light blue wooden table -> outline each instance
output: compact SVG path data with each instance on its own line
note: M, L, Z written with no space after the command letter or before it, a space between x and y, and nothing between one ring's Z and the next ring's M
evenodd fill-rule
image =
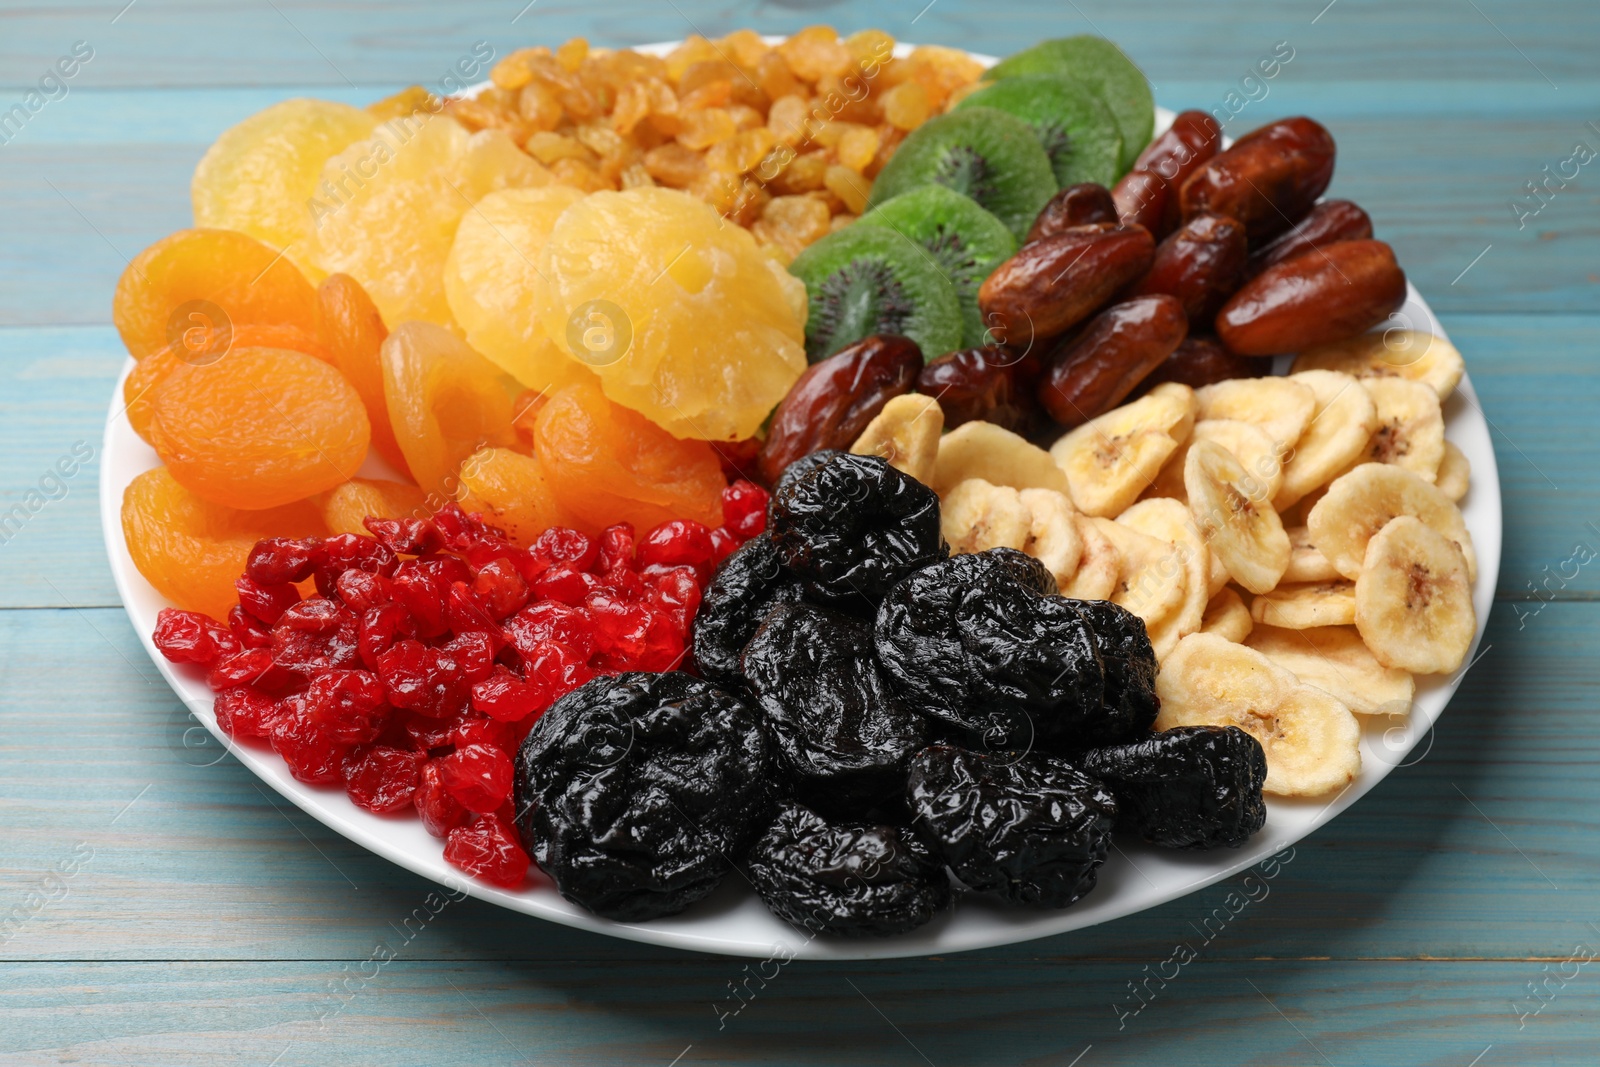
M93 55L0 149L0 513L27 502L30 517L0 535L0 1061L19 1064L936 1064L1325 1064L1532 1065L1600 1062L1600 808L1600 564L1578 565L1599 548L1600 160L1512 208L1581 144L1600 150L1600 7L1591 0L1233 0L1209 3L1018 0L523 2L91 0L0 4L0 114L77 45ZM480 39L505 52L578 34L611 46L752 27L780 33L817 21L1002 54L1046 35L1096 31L1116 39L1149 73L1166 105L1220 107L1260 57L1285 40L1295 57L1229 128L1305 111L1329 124L1341 144L1334 193L1362 202L1463 350L1494 431L1505 496L1506 550L1485 652L1419 759L1301 846L1256 900L1207 943L1198 929L1236 886L1226 883L1118 923L1025 945L940 959L845 965L789 964L721 1025L744 962L652 949L568 930L471 902L452 904L420 928L405 925L430 885L348 844L286 804L214 747L192 747L191 721L146 660L118 604L101 547L93 461L67 479L49 476L59 458L96 447L121 352L109 324L110 291L128 256L189 221L190 169L216 133L265 104L303 93L363 103L412 81L434 82ZM1199 956L1130 1015L1131 989L1186 941Z

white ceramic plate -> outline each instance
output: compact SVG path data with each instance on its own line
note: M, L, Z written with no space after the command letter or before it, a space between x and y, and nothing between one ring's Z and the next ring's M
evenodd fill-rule
M443 861L440 844L413 818L385 818L355 807L341 789L313 787L297 782L269 748L233 745L215 724L211 693L199 671L168 663L151 641L157 612L168 603L138 574L125 545L118 517L124 490L136 475L159 464L153 451L134 433L123 413L119 380L104 435L100 491L103 532L114 578L131 622L155 665L200 722L259 778L310 815L356 843L420 875L516 911L616 937L686 949L748 956L850 959L946 954L1050 936L1133 914L1201 888L1247 868L1293 844L1338 815L1395 769L1422 758L1412 750L1432 729L1462 677L1420 679L1410 721L1401 727L1366 719L1360 775L1336 797L1305 800L1269 798L1266 827L1242 849L1192 853L1165 851L1122 839L1101 871L1097 889L1069 909L1045 912L1014 909L971 898L916 932L886 940L810 939L772 916L738 874L730 875L717 893L677 916L641 924L622 924L601 919L561 898L547 880L536 876L523 891L509 892L467 879ZM1468 376L1445 405L1447 435L1471 462L1473 486L1461 505L1479 557L1479 576L1473 595L1478 624L1470 666L1488 617L1499 570L1502 537L1499 480L1490 434ZM1398 324L1444 336L1442 327L1413 287ZM1172 112L1160 109L1158 129L1171 122Z

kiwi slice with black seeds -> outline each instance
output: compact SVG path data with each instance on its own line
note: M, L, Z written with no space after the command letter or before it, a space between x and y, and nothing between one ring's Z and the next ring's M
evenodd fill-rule
M1154 125L1154 102L1149 83L1141 70L1112 42L1091 34L1045 41L1003 60L984 74L987 79L999 81L1018 76L1052 74L1070 77L1083 82L1096 92L1115 118L1123 141L1122 170L1126 170L1151 139Z
M1122 173L1123 143L1115 118L1096 93L1085 83L1062 75L1041 75L1016 76L989 84L964 99L957 109L979 106L997 108L1030 124L1049 158L1060 187L1088 182L1111 187Z
M888 227L852 225L827 236L805 249L791 264L788 270L806 284L809 307L806 335L807 360L814 363L865 337L877 334L898 334L915 340L928 360L962 347L962 325L956 295L950 281L926 250Z
M896 196L925 185L942 185L969 197L998 218L1020 241L1039 211L1058 189L1050 161L1028 123L995 108L974 107L961 109L933 118L909 134L876 178L868 205L869 211Z
M895 196L860 217L857 225L888 227L921 247L951 282L960 310L962 325L962 348L982 347L987 341L987 330L977 302L978 289L995 267L1015 253L1018 241L1000 220L968 197L941 185L929 185Z

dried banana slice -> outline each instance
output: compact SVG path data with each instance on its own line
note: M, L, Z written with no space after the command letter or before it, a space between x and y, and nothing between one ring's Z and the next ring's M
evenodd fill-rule
M892 398L863 431L851 448L852 454L880 456L897 469L926 485L932 480L944 425L944 415L938 401L933 397L912 393Z
M1169 434L1181 444L1186 440L1192 431L1198 416L1198 400L1194 388L1178 382L1163 382L1150 389L1148 395L1171 399L1182 405L1185 414L1183 418L1169 430Z
M1445 440L1443 455L1435 480L1435 485L1450 501L1458 503L1465 496L1470 486L1470 463L1462 451L1454 443Z
M1414 516L1401 516L1390 521L1368 542L1361 575L1355 583L1355 622L1363 640L1381 664L1418 673L1450 673L1460 666L1475 634L1476 623L1466 562L1460 547Z
M1283 471L1280 456L1267 434L1255 424L1233 419L1207 419L1196 422L1189 440L1168 460L1147 492L1148 497L1168 497L1182 501L1187 501L1187 492L1183 482L1184 465L1188 450L1198 441L1209 440L1229 450L1258 485L1249 487L1251 496L1263 495L1272 500L1280 490Z
M1225 587L1211 598L1204 613L1200 632L1215 635L1235 643L1245 642L1254 629L1254 623L1248 608L1235 590Z
M1248 487L1254 484L1232 453L1209 441L1199 441L1190 450L1186 461L1185 478L1191 512L1209 550L1220 558L1234 580L1253 593L1267 592L1278 584L1289 563L1291 545L1269 498L1249 496Z
M1110 597L1111 601L1140 617L1144 621L1158 659L1170 652L1178 640L1177 630L1166 621L1181 609L1184 600L1186 573L1180 550L1170 542L1152 537L1106 518L1094 518L1093 523L1116 547L1122 558L1121 575Z
M1099 417L1068 433L1054 444L1049 452L1070 485L1070 495L1077 509L1087 515L1110 518L1124 511L1146 488L1179 445L1173 434L1193 415L1179 396L1150 394Z
M1401 378L1430 385L1442 401L1449 396L1463 375L1464 363L1459 352L1447 340L1422 331L1391 329L1311 348L1297 355L1291 367L1291 374L1314 369L1342 371L1363 380L1383 378Z
M1290 379L1309 387L1315 396L1315 409L1305 431L1285 458L1281 487L1274 496L1274 506L1281 512L1356 462L1378 428L1377 407L1365 388L1353 376L1335 371L1313 370L1293 375Z
M1380 665L1355 629L1348 626L1290 630L1260 625L1244 643L1297 676L1302 682L1322 688L1339 699L1355 714L1401 716L1409 714L1416 686L1410 672Z
M1393 518L1404 515L1414 516L1460 546L1466 558L1469 576L1476 581L1475 552L1461 512L1442 491L1414 473L1389 464L1369 463L1357 466L1334 481L1306 519L1312 542L1341 575L1354 580L1360 575L1369 540Z
M1208 569L1207 592L1213 598L1224 589L1232 579L1226 567L1218 556L1208 548Z
M1319 582L1339 578L1339 573L1327 559L1317 549L1312 541L1307 527L1303 525L1285 528L1290 540L1291 551L1289 565L1282 578L1283 583Z
M941 501L941 533L954 554L975 553L998 547L1022 549L1029 539L1032 526L1032 514L1017 490L1008 486L997 486L977 477L959 482Z
M1252 620L1266 625L1296 630L1317 627L1347 625L1355 621L1354 583L1341 579L1325 582L1280 586L1272 591L1255 597L1251 604Z
M1098 520L1079 514L1074 521L1083 547L1077 570L1069 582L1063 584L1058 581L1059 592L1068 597L1085 600L1107 600L1116 589L1122 570L1123 562L1120 550L1096 525Z
M1171 544L1177 549L1184 568L1184 598L1179 608L1169 619L1179 638L1200 630L1209 594L1209 552L1186 506L1176 500L1166 499L1151 499L1134 504L1117 518L1117 523Z
M1316 404L1315 394L1304 384L1281 376L1228 380L1203 387L1196 391L1200 420L1233 419L1253 423L1263 430L1282 456L1295 446L1313 417Z
M1444 451L1444 424L1439 398L1426 384L1391 378L1367 381L1366 387L1376 407L1378 424L1361 455L1360 461L1392 464L1414 472L1430 482L1434 482Z
M1256 651L1213 634L1201 633L1185 637L1162 665L1156 681L1161 710L1153 728L1158 731L1186 725L1234 725L1251 734L1264 747L1268 770L1264 791L1280 795L1320 795L1345 786L1360 771L1359 725L1347 707L1326 691L1299 681L1294 675Z
M1025 553L1040 560L1055 578L1058 588L1068 584L1079 568L1084 546L1077 522L1077 514L1065 493L1044 489L1023 489L1018 492L1019 499L1029 513L1030 523L1027 539L1022 548Z
M1287 508L1280 511L1280 518L1286 528L1293 526L1305 526L1310 512L1326 493L1327 486L1322 486L1308 494L1299 501Z
M981 478L993 484L1021 489L1042 488L1068 492L1067 479L1050 454L1018 435L997 425L982 421L971 421L961 425L940 439L931 487L942 496L955 485L970 478Z

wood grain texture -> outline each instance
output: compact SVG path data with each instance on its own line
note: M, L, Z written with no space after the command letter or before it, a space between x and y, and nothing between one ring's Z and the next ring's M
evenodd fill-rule
M1147 69L1166 104L1213 108L1275 41L1290 41L1296 57L1228 127L1235 133L1282 114L1313 113L1333 128L1342 151L1334 193L1363 203L1466 355L1494 433L1505 502L1506 552L1485 651L1420 758L1298 848L1264 896L1217 926L1241 878L1115 923L1037 942L941 959L843 965L789 963L763 985L738 961L635 945L519 917L469 899L426 918L431 885L351 845L270 793L198 730L148 662L116 601L100 542L92 461L0 545L0 1062L8 1064L641 1063L1108 1064L1585 1064L1593 1061L1595 972L1570 960L1600 944L1596 691L1600 569L1561 575L1576 542L1600 548L1600 478L1593 463L1600 300L1595 174L1587 168L1520 230L1507 202L1581 140L1600 148L1599 7L1583 0L1216 2L911 1L454 2L114 0L46 5L0 0L0 112L77 40L91 42L95 59L0 152L0 513L22 500L79 440L96 445L122 354L108 323L109 293L128 256L189 221L188 174L211 138L244 115L294 94L364 102L413 81L432 83L477 39L508 50L582 34L617 46L750 25L778 33L819 21L1002 54L1046 35L1102 31ZM1197 954L1175 979L1151 978L1182 944Z

